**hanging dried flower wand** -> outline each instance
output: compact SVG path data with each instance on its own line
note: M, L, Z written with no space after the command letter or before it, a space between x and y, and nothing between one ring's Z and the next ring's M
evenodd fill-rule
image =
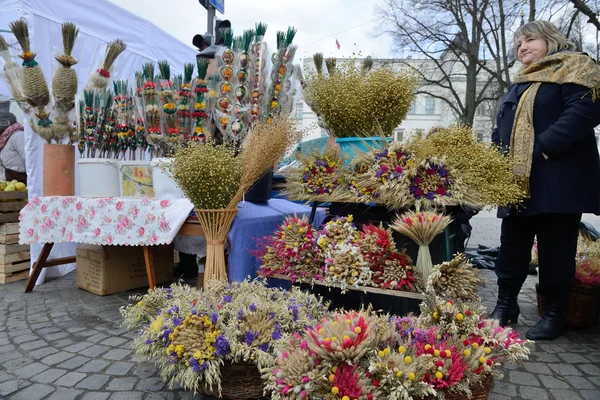
M391 228L415 241L419 246L417 261L416 266L422 273L425 284L433 268L433 265L429 249L429 245L437 235L444 231L451 221L451 218L431 211L419 212L410 211L398 216L391 226Z
M111 70L114 63L118 57L127 47L125 43L119 39L109 42L107 46L104 60L102 66L93 73L91 75L87 83L86 87L104 90L108 85L111 74Z

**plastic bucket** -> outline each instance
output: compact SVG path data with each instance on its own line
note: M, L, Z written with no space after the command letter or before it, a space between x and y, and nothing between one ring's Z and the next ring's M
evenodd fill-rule
M182 190L177 186L170 173L164 171L159 165L172 162L172 159L168 158L156 158L151 161L153 182L155 192L155 196L157 199L178 200L176 199L186 198Z
M80 196L85 197L120 197L119 169L117 160L99 158L97 159L81 159L77 160L79 182Z
M119 173L120 195L123 197L148 198L155 198L155 192L153 182L153 176L151 162L149 161L118 161Z
M383 137L347 137L345 138L337 138L335 143L339 144L342 153L346 155L350 161L357 156L365 153L374 148L377 149L382 149L386 148L391 139Z

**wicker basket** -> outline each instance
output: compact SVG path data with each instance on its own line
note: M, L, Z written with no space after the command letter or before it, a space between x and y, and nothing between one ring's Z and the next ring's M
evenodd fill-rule
M600 314L600 289L587 287L574 283L567 307L566 312L566 323L568 327L581 328L592 326L598 321ZM536 289L538 308L538 315L541 316L543 307L543 296L539 293L537 284Z
M493 378L492 375L487 375L482 381L473 383L468 387L471 391L471 397L469 397L463 393L459 393L447 391L444 391L445 400L487 400L492 387Z
M248 364L235 364L227 363L221 367L221 373L222 391L220 397L217 390L211 391L206 388L201 388L199 391L206 395L229 400L243 400L258 399L263 397L263 393L264 385L260 374L256 365Z

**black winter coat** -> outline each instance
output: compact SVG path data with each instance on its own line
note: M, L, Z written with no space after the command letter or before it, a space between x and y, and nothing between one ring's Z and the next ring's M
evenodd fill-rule
M516 208L503 207L498 210L498 216L516 215L527 216L545 213L589 213L600 214L600 170L599 155L594 130L600 123L600 98L593 102L588 89L580 85L543 83L540 88L535 99L533 119L535 134L534 152L530 180L530 198ZM498 123L492 135L492 142L508 150L510 144L512 129L518 101L530 83L512 84L500 105L496 119ZM548 159L544 158L543 154L547 155Z

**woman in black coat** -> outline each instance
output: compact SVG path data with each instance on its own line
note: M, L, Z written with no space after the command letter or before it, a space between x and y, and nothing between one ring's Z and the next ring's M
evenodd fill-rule
M525 334L531 340L548 340L559 336L564 326L564 315L575 273L575 260L579 224L583 213L600 213L600 180L599 157L594 128L600 124L600 100L595 101L600 81L600 70L587 54L574 52L572 43L548 21L533 21L519 28L514 39L518 58L523 65L502 101L497 116L497 124L491 140L512 155L516 163L513 170L530 197L518 206L499 209L498 215L502 218L501 245L496 270L499 288L498 301L491 317L499 319L502 325L517 321L519 310L517 297L527 276L534 238L537 234L540 274L539 292L544 296L544 307L541 319Z

